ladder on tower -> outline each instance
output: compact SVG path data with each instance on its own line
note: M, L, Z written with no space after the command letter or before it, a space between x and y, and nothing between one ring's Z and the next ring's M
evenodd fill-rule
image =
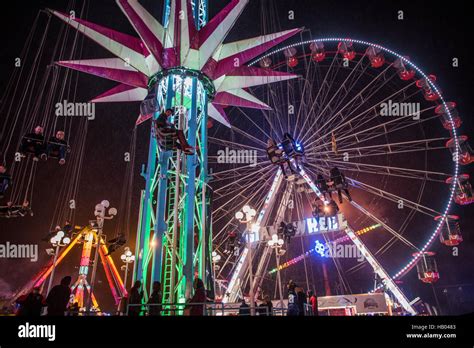
M174 244L174 239L175 237L173 231L173 223L175 204L179 197L176 197L177 194L175 186L175 173L170 173L168 181L170 184L167 195L168 205L169 208L166 217L166 230L163 240L163 244L162 287L162 303L170 303L174 301L172 294L175 288L173 272L177 272L173 268L173 257L175 257L173 252ZM176 161L176 156L174 156L173 161ZM173 314L169 312L166 314Z

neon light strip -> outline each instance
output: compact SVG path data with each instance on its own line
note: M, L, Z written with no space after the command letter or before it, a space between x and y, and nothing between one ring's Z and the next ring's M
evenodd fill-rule
M404 309L413 315L416 315L417 313L407 299L403 293L398 287L393 280L386 272L373 256L370 252L365 246L356 234L349 227L345 231L348 236L356 246L372 267L375 273L381 278L382 282L392 293L397 299Z
M101 247L99 251L100 258L105 272L108 283L115 301L115 304L118 305L121 297L119 295L116 290L114 281L112 277L111 271L108 267L107 262L104 251ZM102 238L101 241L102 243Z
M248 253L248 249L249 248L245 247L238 262L230 281L227 289L229 290L230 289L232 291L227 291L222 301L223 303L227 303L230 299L230 293L235 291L234 290L235 285L236 286L238 278L240 274L240 272L246 260Z
M280 265L279 269L282 270L287 268L301 261L305 258L307 257L315 251L314 247L304 253ZM361 235L373 230L381 226L380 224L376 224L359 230L355 232L357 235ZM343 236L333 241L330 242L332 243L339 243L347 241L351 239L347 236ZM272 274L278 271L278 268L274 268L268 272L268 274ZM327 243L326 242L325 247L327 247Z
M282 172L281 168L279 168L273 182L269 192L264 202L264 205L259 214L257 219L255 223L252 227L254 234L258 234L262 222L269 205L270 202L273 196L281 177L282 173ZM253 240L257 242L258 239Z
M264 205L257 218L256 223L252 227L254 237L259 232L260 226L262 222L269 205L269 204L280 181L282 173L281 168L279 168L264 202ZM237 280L239 279L240 272L244 263L246 263L246 259L248 254L248 249L249 248L245 247L241 255L233 273L230 281L228 287L229 291L227 291L222 301L223 303L227 303L230 300L229 295L234 293L236 290L234 289L237 284ZM259 240L255 238L254 241Z
M90 259L93 241L94 239L94 233L93 231L89 231L85 236L85 241L83 247L80 263L79 275L82 275L87 276L89 268L90 263Z
M390 54L400 59L409 66L417 71L427 82L430 87L438 94L451 123L452 127L451 132L454 139L455 147L455 153L453 156L459 157L459 142L452 116L440 91L436 86L420 68L405 57L391 50L380 45L361 40L342 38L332 38L326 38L303 41L280 48L272 51L262 57L251 62L248 66L251 66L263 59L277 53L292 47L311 44L313 42L351 42L368 46L372 46ZM457 178L459 174L459 164L456 160L454 171L453 181L450 187L450 196L442 217L445 219L452 204L455 192ZM399 278L407 272L419 261L420 257L419 255L415 255L405 266L391 278L395 279ZM420 252L426 251L430 246L439 233L443 223L443 219L440 220L434 231L420 250Z
M124 286L123 280L121 278L120 273L119 273L111 256L106 254L108 254L108 249L103 239L100 240L102 241L101 248L103 253L111 270L116 282L117 282L120 289L122 293L122 297L127 295L127 291Z

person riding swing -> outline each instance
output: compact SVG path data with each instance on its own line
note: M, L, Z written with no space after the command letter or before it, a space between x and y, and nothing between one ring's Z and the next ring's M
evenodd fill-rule
M44 133L43 127L37 126L32 133L29 133L24 136L21 143L19 151L24 158L29 154L33 155L33 161L39 161L40 156L45 153L44 136L43 131Z
M169 142L167 141L172 140L174 146L188 155L193 155L194 151L193 147L189 145L184 134L183 130L175 128L173 124L169 122L169 118L173 113L173 109L167 109L165 112L161 113L155 121L155 127L156 135L163 141L162 146L166 149L168 149Z

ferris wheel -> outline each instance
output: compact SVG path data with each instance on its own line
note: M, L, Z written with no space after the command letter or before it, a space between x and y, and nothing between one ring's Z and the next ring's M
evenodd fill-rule
M472 152L465 136L458 137L456 133L462 122L454 102L445 102L435 82L436 76L426 74L406 57L379 45L358 40L333 38L299 41L270 52L253 63L262 67L300 74L300 78L276 85L254 88L251 92L271 106L272 110L252 110L233 107L229 113L234 128L212 127L209 132L210 154L209 165L213 170L211 185L214 193L213 230L216 253L221 254L216 279L222 283L221 295L235 301L247 288L252 274L261 279L254 284L260 287L270 261L261 261L267 241L278 229L283 221L307 229L293 234L303 236L311 233L303 223L312 217L313 201L322 193L317 178L330 182L335 167L344 175L348 190L333 195L343 218L339 222L347 225L364 247L374 264L367 257L365 261L334 260L341 272L350 274L376 267L386 270L385 276L393 280L400 278L417 264L419 279L428 284L440 277L431 248L438 236L446 246L457 246L462 240L457 216L447 215L455 199L458 205L472 202L472 191L466 175L459 176L460 166L471 163ZM297 146L304 148L299 171L278 183L278 192L272 192L286 164L269 160L267 139L275 139L278 144L287 133L292 135ZM241 225L242 212L237 212L244 206L268 215L264 225L255 218L258 228L265 230L253 251L258 255L251 260L250 275L242 271L248 246L242 235L251 227ZM322 242L340 241L344 229L321 228L317 231ZM271 193L274 207L269 207ZM287 260L294 256L287 253Z

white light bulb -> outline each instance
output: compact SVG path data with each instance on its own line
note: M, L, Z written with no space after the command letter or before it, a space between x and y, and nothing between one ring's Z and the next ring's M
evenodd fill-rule
M65 244L69 244L71 240L70 239L69 237L65 237L63 240L64 245Z
M110 202L107 200L103 200L100 204L106 208L108 208L110 206Z
M252 217L256 216L256 210L255 209L251 209L249 212L249 213Z
M217 255L217 254L214 250L212 253L212 257L216 257Z
M129 250L125 252L125 255L129 257L132 255L132 252Z
M58 241L56 237L52 237L50 240L51 245L52 244L56 244Z
M127 255L123 254L120 256L121 260L125 261L126 260L126 256Z
M244 213L248 213L251 209L249 205L245 205L242 210L243 210Z
M132 255L130 258L131 261L133 262L135 259L135 255Z
M240 220L243 219L244 215L243 213L239 211L239 213L238 211L235 215L236 219Z
M65 233L62 231L58 231L56 235L56 238L57 236L59 240L61 238L64 237Z

